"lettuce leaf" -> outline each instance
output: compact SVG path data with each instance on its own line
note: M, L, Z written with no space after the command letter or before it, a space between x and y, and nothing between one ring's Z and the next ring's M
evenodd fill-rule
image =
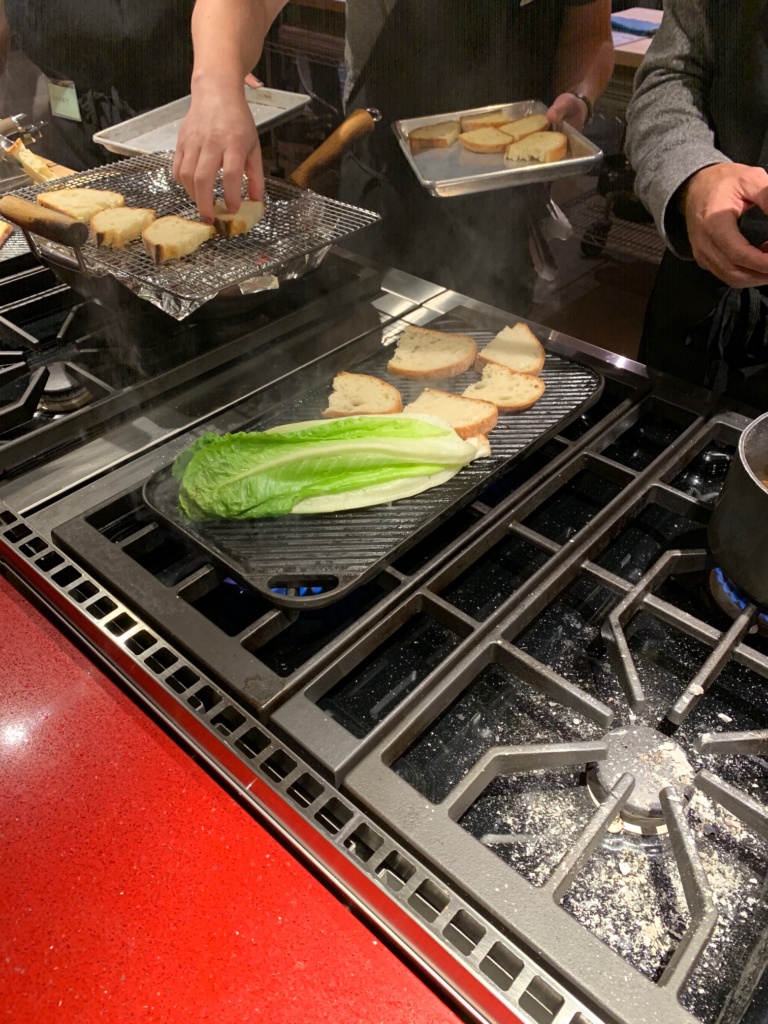
M172 471L180 484L179 505L184 515L193 520L252 519L295 512L299 514L336 511L396 500L444 482L479 454L477 445L461 440L448 424L434 417L401 414L385 416L359 416L291 424L263 432L204 435L177 458Z

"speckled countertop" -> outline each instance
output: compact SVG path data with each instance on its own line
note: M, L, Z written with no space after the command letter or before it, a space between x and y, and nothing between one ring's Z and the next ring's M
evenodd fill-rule
M364 1024L457 1024L457 1018L423 983L154 722L0 576L0 1019L22 1024L61 1022L257 1022L291 1024L346 1021Z

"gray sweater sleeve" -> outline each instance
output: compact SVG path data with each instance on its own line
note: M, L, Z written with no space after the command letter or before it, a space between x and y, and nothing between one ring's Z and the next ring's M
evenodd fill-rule
M706 166L728 161L728 157L716 148L714 133L708 118L707 99L711 69L711 26L707 18L708 0L666 0L662 23L636 76L634 93L628 109L627 154L636 173L636 192L654 217L658 230L671 250L684 259L692 256L683 217L672 200L677 190L692 174Z

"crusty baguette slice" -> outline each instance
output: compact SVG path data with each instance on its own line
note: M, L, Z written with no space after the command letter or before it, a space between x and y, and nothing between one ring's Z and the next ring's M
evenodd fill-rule
M482 114L466 115L460 118L461 128L461 132L468 132L484 128L497 128L502 125L508 123L511 119L500 109L496 109Z
M545 114L531 114L525 117L500 126L500 130L510 137L510 142L519 141L536 132L548 131L551 125Z
M404 413L413 412L437 416L447 421L461 438L465 439L477 435L484 435L492 431L498 420L498 408L490 402L467 398L427 387L415 400L404 407Z
M417 128L410 132L408 137L411 150L419 150L427 148L445 148L455 143L459 136L460 126L458 121L446 121Z
M518 323L513 326L504 328L478 355L475 364L475 369L480 373L487 363L498 363L513 371L537 375L545 363L545 352L540 342L525 324Z
M75 220L85 223L89 223L92 217L101 210L123 206L125 201L123 196L119 193L107 190L101 190L86 188L64 188L49 192L42 192L37 195L37 202L43 206L70 217Z
M41 183L56 177L55 173L45 160L25 147L21 139L17 139L8 151L9 155L13 155L25 171L34 182Z
M139 238L146 227L156 219L156 211L151 209L126 207L118 207L100 211L93 216L90 221L90 234L98 246L121 248L128 242Z
M4 245L13 232L14 229L12 224L0 219L0 248Z
M509 137L498 128L488 127L462 133L459 137L459 141L464 148L472 152L481 153L504 153L509 145Z
M384 415L402 412L402 400L399 392L394 386L373 376L342 371L335 375L333 382L333 390L328 401L328 407L322 413L323 417L330 418L354 415Z
M493 402L500 411L520 411L531 407L544 394L545 384L541 378L532 374L516 372L498 363L488 363L483 367L481 379L467 387L462 393L464 397Z
M216 235L214 226L197 221L193 221L174 215L169 215L156 220L143 230L142 235L146 250L154 262L159 265L169 260L183 257L192 253L204 242Z
M477 356L477 344L471 337L432 330L427 328L409 326L404 331L388 364L388 370L397 375L416 380L439 380L457 376L471 368Z
M263 202L255 200L243 200L238 211L234 213L229 213L223 201L218 201L214 208L214 226L217 233L225 237L233 237L248 232L260 221L263 216L265 208Z
M541 163L551 163L562 159L566 156L568 145L567 137L563 133L552 131L535 132L518 141L513 143L506 148L505 159L512 161L533 161Z

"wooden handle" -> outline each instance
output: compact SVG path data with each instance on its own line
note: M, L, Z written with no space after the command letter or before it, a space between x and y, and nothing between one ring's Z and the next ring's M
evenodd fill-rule
M319 171L324 169L343 153L354 140L371 132L375 124L375 117L367 109L357 109L351 113L333 133L290 175L289 180L306 189L311 178Z
M9 195L0 199L0 215L22 228L55 242L75 248L81 247L88 238L88 226L64 215L15 196Z

